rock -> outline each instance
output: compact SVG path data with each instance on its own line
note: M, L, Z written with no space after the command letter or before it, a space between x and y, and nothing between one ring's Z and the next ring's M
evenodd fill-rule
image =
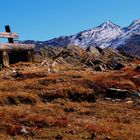
M63 135L62 137L59 133L55 138L57 140L62 140L63 139Z
M114 68L114 70L119 70L125 67L123 64L119 63L117 63L117 64Z
M98 65L103 64L103 61L102 61L98 59L94 60L93 63L94 65Z
M68 131L69 134L76 134L77 132L73 130Z
M116 99L111 101L115 102L121 102L123 100L119 99Z
M91 139L96 139L97 134L95 133L97 132L93 132L91 135Z
M28 134L29 133L27 128L24 126L22 126L20 132L23 134Z
M103 49L99 47L96 46L95 48L101 53L103 52Z
M139 83L140 81L140 75L137 75L133 77L134 80Z
M134 107L139 110L140 110L140 101L138 100L137 100L133 103L133 107Z
M103 64L102 66L106 71L107 69L107 68L106 64Z
M108 88L106 92L106 93L105 97L113 99L117 100L115 99L119 99L123 100L129 97L129 93L131 93L127 90L120 89L114 88Z
M107 136L107 138L106 136L104 140L111 140L111 137Z
M128 103L133 101L132 100L132 99L136 99L140 98L140 92L136 91L130 91L121 89L113 88L109 88L108 87L107 92L105 96L105 100L109 100L114 99L112 100L116 102L120 102L120 101L125 99Z
M115 59L114 57L113 59L109 60L107 64L107 67L110 69L115 70L119 70L125 67L122 63L121 64L117 58Z
M105 69L102 65L99 65L93 69L96 71L105 71Z
M139 63L135 69L136 72L140 72L140 65Z
M76 110L73 108L65 108L64 111L67 112L74 112Z
M133 91L131 94L131 98L140 98L140 92L136 91Z
M19 78L23 77L23 75L20 71L19 73L19 69L15 69L14 71L13 69L11 76L15 78Z
M111 98L105 97L105 100L111 100Z
M126 102L128 104L132 104L134 102L130 100Z
M97 57L101 54L100 53L98 49L94 47L90 46L86 49L87 52L91 52L93 54Z

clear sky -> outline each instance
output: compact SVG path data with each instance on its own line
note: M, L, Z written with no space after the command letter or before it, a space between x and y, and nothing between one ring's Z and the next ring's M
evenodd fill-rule
M24 40L30 39L37 40L46 40L64 35L71 35L83 30L89 29L99 25L104 22L109 20L123 27L127 26L134 20L140 18L140 0L0 0L0 31L4 31L4 26L10 23L12 31L20 33L21 38L19 39Z

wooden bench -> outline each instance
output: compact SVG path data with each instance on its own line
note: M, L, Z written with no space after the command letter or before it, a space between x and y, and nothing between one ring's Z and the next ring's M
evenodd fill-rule
M8 39L8 43L0 43L0 51L2 54L2 58L3 66L5 67L9 67L10 63L9 65L9 54L13 52L18 52L25 51L23 52L27 51L28 53L28 60L31 62L33 62L33 53L35 46L36 45L30 44L24 44L14 43L14 39L17 38L15 39L19 38L19 35L16 33L11 33L11 30L9 25L6 25L5 28L6 32L0 32L0 38L6 38Z

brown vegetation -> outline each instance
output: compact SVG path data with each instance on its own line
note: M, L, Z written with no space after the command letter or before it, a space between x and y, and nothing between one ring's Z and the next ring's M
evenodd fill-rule
M75 67L70 65L62 66L57 67L58 71L57 73L47 73L47 67L36 66L36 64L24 63L20 63L13 66L15 68L19 68L20 75L7 74L9 70L4 70L0 71L0 139L46 139L51 140L55 139L74 140L80 140L96 138L97 140L112 139L116 140L120 139L125 140L132 139L136 140L140 139L140 131L139 133L140 125L139 121L140 119L140 102L138 98L129 103L127 100L118 102L110 100L104 100L104 98L107 88L111 87L125 89L131 91L135 90L140 92L140 83L138 77L140 73L134 70L139 62L140 61L134 61L123 69L118 71L95 72L90 68L83 68L80 66Z

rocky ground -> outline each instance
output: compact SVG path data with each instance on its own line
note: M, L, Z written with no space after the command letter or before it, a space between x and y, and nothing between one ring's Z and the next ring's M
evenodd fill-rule
M39 62L35 64L25 63L19 63L14 65L9 69L4 69L0 71L0 139L20 139L31 139L66 140L84 140L88 139L105 140L139 140L140 138L140 86L140 60L134 60L128 61L122 64L126 66L118 70L105 69L100 71L96 71L93 66L89 66L85 63L81 65L74 65L66 63L60 63L54 67L52 72L48 71L48 65L41 66Z

